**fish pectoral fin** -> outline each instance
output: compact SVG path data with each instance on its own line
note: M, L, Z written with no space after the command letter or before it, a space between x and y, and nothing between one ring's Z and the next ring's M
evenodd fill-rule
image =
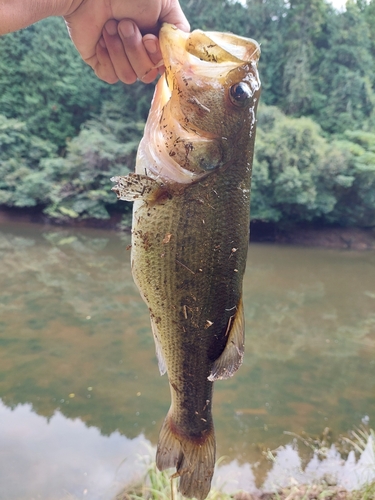
M166 373L167 369L166 364L159 339L157 326L155 322L155 320L151 315L151 325L154 339L155 345L156 354L158 362L158 366L160 373L160 375L164 375Z
M244 312L242 298L241 298L237 308L237 311L234 317L232 316L228 324L228 339L224 350L217 360L214 363L210 374L208 380L213 381L221 379L226 379L230 377L235 373L242 363L244 351Z
M131 173L126 176L120 176L112 177L111 181L117 183L112 189L120 200L129 201L134 201L138 199L142 199L146 200L154 198L156 193L162 189L162 185L160 183L148 176L134 173Z

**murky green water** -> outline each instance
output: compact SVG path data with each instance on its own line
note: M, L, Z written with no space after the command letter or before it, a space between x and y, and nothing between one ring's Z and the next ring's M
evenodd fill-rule
M35 225L1 223L0 229L0 417L0 499L43 498L62 498L63 491L81 498L94 498L82 480L88 458L93 456L90 446L95 448L102 473L108 464L118 467L134 447L138 451L149 442L155 445L161 423L169 407L168 379L159 376L147 311L131 279L127 238L101 231L49 229ZM283 247L252 244L250 248L244 294L247 327L245 360L241 369L232 379L216 383L214 413L219 455L225 455L242 463L259 461L263 448L274 448L291 440L283 431L317 434L329 426L336 436L367 420L374 426L375 412L375 253ZM100 436L109 436L106 443L115 443L101 452ZM80 484L71 492L67 484ZM112 492L99 497L112 498Z

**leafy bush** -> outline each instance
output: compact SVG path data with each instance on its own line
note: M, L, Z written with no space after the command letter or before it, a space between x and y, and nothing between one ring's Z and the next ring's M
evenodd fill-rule
M38 205L41 201L40 192L41 185L36 186L31 180L36 177L41 178L42 185L44 182L42 173L40 170L40 163L42 159L52 158L56 156L56 146L52 143L30 134L26 124L15 119L8 119L0 114L0 204L11 206L25 207ZM29 189L25 189L27 185Z
M253 171L252 206L252 219L288 224L310 221L344 225L375 226L375 134L359 131L346 132L343 140L328 141L319 126L308 118L289 118L276 108L270 107L260 107Z
M79 135L68 144L66 158L47 159L41 162L42 175L46 174L51 180L51 189L48 195L48 205L45 211L48 215L58 218L62 215L74 218L79 217L83 218L90 217L100 219L109 218L108 208L116 203L116 209L129 210L129 206L125 204L117 204L117 198L111 190L112 185L110 179L114 175L125 174L134 167L135 155L139 140L131 140L125 143L119 142L114 134L107 128L96 122L92 122L83 128Z
M375 226L375 133L371 133L360 131L348 131L343 135L346 140L336 141L335 144L340 150L350 155L349 166L348 170L350 179L352 179L351 185L345 190L333 212L332 217L338 219L341 223L346 225Z
M56 218L84 218L89 217L104 219L109 217L108 209L116 203L116 209L124 212L129 211L129 204L117 204L117 198L111 191L112 185L109 179L114 175L125 174L134 167L136 149L143 129L143 123L129 123L116 127L117 135L113 130L110 123L95 121L88 122L77 137L68 143L66 157L57 156L55 145L30 134L26 124L13 119L8 119L0 115L0 142L2 146L0 153L0 203L10 206L25 207L42 205L46 214Z

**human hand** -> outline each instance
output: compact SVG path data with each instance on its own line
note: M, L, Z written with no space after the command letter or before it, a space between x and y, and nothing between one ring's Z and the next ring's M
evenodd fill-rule
M154 80L158 73L156 66L161 62L162 57L157 36L158 30L162 22L168 22L185 31L189 31L189 24L177 0L75 0L72 4L70 9L64 16L71 37L83 60L93 68L97 76L108 83L114 83L120 80L128 84L134 83L138 78L145 83L149 83Z

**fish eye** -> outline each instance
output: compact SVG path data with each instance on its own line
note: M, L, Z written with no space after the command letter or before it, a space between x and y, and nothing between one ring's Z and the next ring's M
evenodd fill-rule
M233 104L237 106L244 106L247 100L252 97L253 93L250 88L249 85L244 82L240 82L235 84L230 88L229 93L230 99Z

